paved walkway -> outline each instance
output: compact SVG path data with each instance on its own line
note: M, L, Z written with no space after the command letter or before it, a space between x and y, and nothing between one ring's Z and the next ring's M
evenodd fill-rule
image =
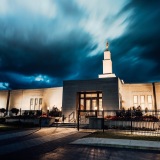
M43 128L45 129L37 130L31 130L19 132L14 133L6 134L0 136L0 155L6 154L9 153L14 152L25 149L30 148L34 146L37 146L42 144L48 142L65 137L69 135L71 135L76 133L78 132L74 129L70 128ZM21 137L23 137L23 139L18 139ZM15 140L17 141L13 141L13 137ZM27 138L23 136L28 136ZM5 143L3 142L4 140L5 142ZM6 144L7 142L7 146ZM2 144L4 145L1 145Z
M92 138L85 138L79 139L71 143L72 144L84 145L95 146L113 147L124 148L140 149L155 150L160 150L160 142L152 141L136 140L120 139L116 139L100 138L96 138L90 137Z
M6 133L2 134L1 132L0 137L0 156L4 158L5 158L5 156L10 158L14 156L17 157L17 155L22 157L25 158L24 154L28 155L33 154L43 154L52 151L58 147L63 145L71 144L74 146L75 144L80 145L101 146L110 147L127 148L140 149L155 150L159 151L160 149L160 142L150 141L129 140L119 139L96 138L91 137L89 138L82 138L85 136L95 131L93 130L82 130L79 132L74 128L58 128L53 127L49 128L35 129L23 131L17 131L19 132L14 131L7 134Z

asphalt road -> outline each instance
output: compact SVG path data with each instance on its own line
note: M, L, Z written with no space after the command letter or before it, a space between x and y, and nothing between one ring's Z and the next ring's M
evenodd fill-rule
M78 131L72 129L70 130L64 129L66 128L60 129L51 128L47 130L33 131L32 133L26 134L28 135L10 137L9 139L1 139L0 142L0 148L2 149L5 147L12 150L0 155L0 160L56 160L160 160L160 153L155 151L143 150L123 149L115 148L97 147L91 146L92 147L80 145L71 145L70 142L72 142L87 135L89 133L81 132L76 132ZM36 144L32 145L30 145L34 143ZM21 145L20 147L19 149L19 145ZM39 144L36 143L39 142Z

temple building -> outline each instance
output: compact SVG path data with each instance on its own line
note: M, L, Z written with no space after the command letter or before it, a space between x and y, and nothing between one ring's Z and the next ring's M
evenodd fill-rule
M63 82L63 86L59 87L40 89L25 89L6 91L8 90L0 91L0 108L5 108L9 110L14 107L23 110L38 110L42 109L43 113L53 108L51 107L56 107L61 110L62 108L62 112L68 119L71 115L76 119L76 114L78 109L83 110L118 110L123 108L127 109L133 107L141 106L143 111L146 107L149 110L160 110L160 82L156 83L152 83L130 84L125 83L113 73L112 69L112 65L111 54L109 50L109 46L107 42L106 46L106 50L104 52L104 58L102 62L103 64L103 74L98 75L98 79L84 80L68 80Z

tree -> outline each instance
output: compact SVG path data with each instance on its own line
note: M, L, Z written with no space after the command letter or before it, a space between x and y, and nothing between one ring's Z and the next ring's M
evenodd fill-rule
M51 111L49 113L50 116L58 117L61 116L61 112L57 107L53 107Z
M17 115L19 111L20 110L16 108L12 108L11 111L13 114Z
M0 108L0 112L4 114L6 111L6 109L4 108Z

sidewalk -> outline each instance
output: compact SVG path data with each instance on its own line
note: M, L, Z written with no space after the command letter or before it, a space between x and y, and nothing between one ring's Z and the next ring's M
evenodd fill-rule
M136 140L120 139L116 139L100 138L96 138L90 137L92 138L85 138L79 139L69 144L87 145L92 146L97 146L110 147L125 148L138 149L142 149L153 150L160 151L160 142L152 141Z
M0 155L2 155L22 150L27 149L31 149L31 151L33 147L36 147L41 146L43 149L43 144L47 144L46 148L50 148L51 144L58 139L63 139L64 137L71 136L72 138L72 135L81 134L80 139L73 139L68 143L71 144L87 145L94 146L115 147L119 148L123 148L142 149L160 151L160 142L158 141L153 141L135 140L121 139L101 138L92 138L94 137L81 138L91 133L95 132L95 130L83 130L79 132L74 128L56 128L52 127L50 128L45 128L41 129L37 128L34 130L28 130L19 132L13 131L13 133L6 133L0 134ZM63 140L61 143L63 144ZM18 138L21 137L21 139Z
M44 128L40 130L30 130L19 132L12 133L8 134L4 134L0 136L0 155L8 154L14 152L19 151L23 149L27 149L35 146L39 146L39 145L53 141L77 133L78 132L74 129L70 128L65 129L67 128ZM6 144L3 143L1 146L1 142L3 141L6 140L11 140L11 142ZM24 137L27 136L28 138L29 139L19 140L18 137ZM12 142L13 137L14 138L17 138L17 141ZM44 132L43 134L41 133Z

